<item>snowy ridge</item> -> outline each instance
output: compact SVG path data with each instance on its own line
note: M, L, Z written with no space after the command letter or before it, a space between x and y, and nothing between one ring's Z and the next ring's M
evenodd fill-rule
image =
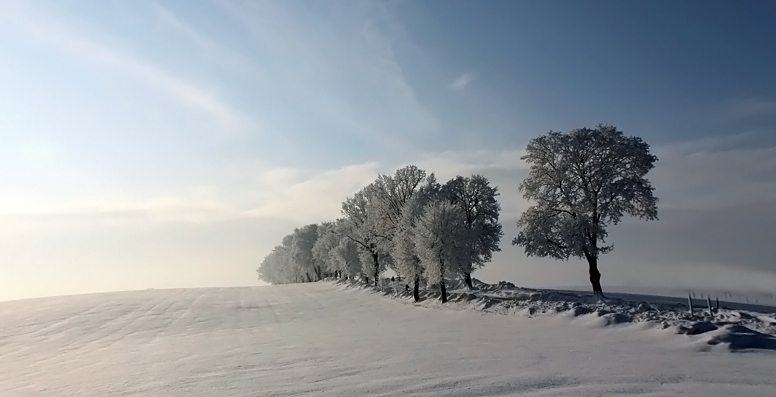
M443 305L438 301L440 294L437 289L421 289L419 305L427 307L444 307L455 310L473 310L491 313L529 317L554 315L569 318L585 318L587 324L602 327L621 324L642 323L649 327L655 327L686 336L700 345L724 345L730 350L759 349L776 350L776 313L764 313L746 309L746 305L722 303L720 309L711 315L707 308L695 308L694 315L690 314L687 304L678 302L676 298L642 295L612 294L605 300L601 300L593 295L580 292L523 288L505 281L494 284L489 284L473 279L474 290L468 290L462 281L455 280L448 285L448 304ZM409 303L413 303L412 291L405 291L405 283L397 281L393 282L386 278L379 289L356 281L332 280L335 284L375 291ZM639 300L627 299L638 296ZM735 310L728 306L740 307Z

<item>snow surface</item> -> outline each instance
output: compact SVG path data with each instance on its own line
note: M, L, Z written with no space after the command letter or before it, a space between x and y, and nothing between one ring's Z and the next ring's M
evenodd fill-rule
M502 281L497 284L489 284L473 279L474 289L470 290L459 280L448 286L450 304L444 307L467 308L491 313L512 314L530 317L552 315L559 315L567 317L584 317L589 323L605 326L629 323L643 323L647 326L658 326L662 329L668 329L678 334L703 336L694 340L711 346L720 344L731 350L759 349L776 350L776 307L729 302L713 302L710 310L707 300L693 299L693 312L689 310L687 298L616 293L608 294L606 299L578 291L520 288L509 282ZM415 303L404 283L385 280L377 292ZM428 307L436 305L440 295L436 287L420 291L421 304ZM358 288L373 289L371 285L355 281L333 280L339 284ZM701 350L709 348L699 342L698 346Z
M619 395L662 396L684 395L711 396L776 396L776 352L765 349L733 353L721 345L711 346L697 336L679 335L641 322L601 328L600 316L501 316L474 310L438 310L430 299L418 306L374 291L326 282L266 287L137 291L0 302L0 396L289 396L294 395L371 396L600 396ZM455 303L446 308L466 308Z

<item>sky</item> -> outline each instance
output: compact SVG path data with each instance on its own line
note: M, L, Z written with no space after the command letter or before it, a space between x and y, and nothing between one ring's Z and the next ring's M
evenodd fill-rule
M645 140L659 160L649 176L659 200L659 221L626 220L609 230L615 250L600 260L603 286L772 291L776 281L776 47L776 4L763 1L492 1L487 3L470 1L24 1L0 1L0 300L130 289L257 285L256 268L267 253L296 227L338 218L342 201L382 174L413 163L442 180L480 172L499 188L505 237L493 262L473 276L492 282L506 280L525 286L587 285L586 264L528 257L510 242L517 234L516 219L529 205L516 188L528 172L520 157L528 141L547 132L609 124Z

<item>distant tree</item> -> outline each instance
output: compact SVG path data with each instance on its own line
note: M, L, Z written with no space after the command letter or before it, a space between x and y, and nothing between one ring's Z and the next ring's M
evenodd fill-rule
M318 227L317 233L318 237L312 249L312 254L315 265L334 275L336 277L340 277L341 270L338 266L339 262L333 259L333 251L339 244L342 237L338 232L337 227L335 222L323 222Z
M439 201L429 205L414 227L414 235L416 251L430 283L439 283L442 304L447 302L447 295L445 279L449 274L457 274L461 268L470 263L470 255L469 248L474 235L465 227L465 216L459 207L445 201Z
M282 267L278 262L279 260L278 247L275 247L263 260L257 271L259 279L272 284L281 284L287 282L281 275Z
M300 277L300 270L295 264L291 257L291 246L293 239L293 235L288 235L283 238L281 245L276 246L264 259L257 270L258 275L261 280L273 284L282 284L298 282Z
M489 181L483 175L473 175L469 177L458 176L447 182L444 187L444 194L452 203L460 208L465 215L465 226L473 233L476 238L472 239L468 249L471 260L460 269L464 281L469 289L473 288L471 277L472 271L481 268L491 260L493 252L500 251L499 243L503 235L502 226L499 222L500 205L496 199L499 194L497 187L490 186Z
M322 270L320 264L317 264L313 256L312 250L317 240L317 224L310 224L294 230L291 246L291 257L295 264L301 271L305 275L308 282L312 281L314 275L316 281L322 279Z
M600 125L593 129L585 128L573 130L569 133L551 132L530 141L522 159L530 164L530 173L520 186L523 197L537 202L523 213L517 224L520 231L512 243L524 247L526 254L565 260L571 257L585 258L588 262L590 281L596 295L603 296L598 265L598 257L613 250L613 246L600 246L608 235L606 227L619 222L625 213L646 220L657 220L657 199L653 194L654 189L644 176L653 168L657 158L649 152L649 145L637 137L627 137L613 126Z
M333 250L331 259L335 262L338 269L345 275L352 278L363 273L363 267L357 244L353 241L344 237Z

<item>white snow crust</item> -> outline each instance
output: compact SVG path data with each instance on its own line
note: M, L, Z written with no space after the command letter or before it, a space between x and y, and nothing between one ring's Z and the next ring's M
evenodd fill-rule
M590 293L547 289L543 290L518 287L504 280L496 284L489 284L473 279L474 290L469 290L461 281L455 281L449 287L448 298L452 303L443 307L460 309L465 308L491 313L510 314L529 317L555 315L571 318L580 317L580 320L591 325L603 326L638 323L646 327L657 327L688 336L701 336L691 340L704 342L708 345L720 345L734 351L749 349L776 350L776 308L732 302L721 302L718 310L714 301L711 312L706 301L693 299L694 311L690 312L687 300L673 297L628 294L624 293L609 294L605 300ZM385 280L378 291L390 296L413 302L411 291L406 291L404 283ZM438 306L439 292L436 288L421 290L421 306ZM359 288L374 289L370 286L356 281L333 280L338 284ZM770 312L761 312L770 308Z
M445 307L459 310L439 310L433 298L416 305L409 299L395 300L396 294L324 282L266 287L135 291L0 302L0 396L495 396L776 396L776 353L768 349L749 349L731 353L725 341L711 346L704 339L726 327L698 335L680 335L639 321L601 328L601 321L619 323L618 316L581 315L507 316L484 313L502 304L470 311L455 291L457 303ZM506 300L506 289L479 292Z

